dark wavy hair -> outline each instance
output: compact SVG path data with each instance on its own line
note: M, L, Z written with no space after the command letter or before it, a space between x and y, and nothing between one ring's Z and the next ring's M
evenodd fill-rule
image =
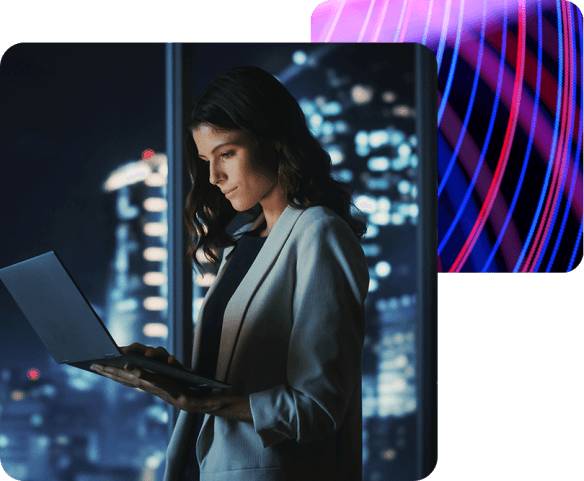
M308 130L305 117L297 101L279 81L267 72L257 67L238 67L218 75L197 99L187 123L188 131L186 137L187 164L192 180L192 188L187 196L184 211L184 216L190 239L186 254L203 273L203 267L196 257L197 250L202 249L207 260L216 267L220 264L215 249L236 245L236 241L227 231L227 227L237 213L217 186L212 185L209 180L209 164L200 159L191 131L203 125L210 125L220 130L241 130L249 132L254 139L280 142L282 146L276 165L260 165L277 175L278 183L283 188L290 208L303 209L313 206L327 206L345 220L358 239L362 239L367 225L351 216L352 190L349 184L333 179L330 156ZM256 159L261 162L266 159Z

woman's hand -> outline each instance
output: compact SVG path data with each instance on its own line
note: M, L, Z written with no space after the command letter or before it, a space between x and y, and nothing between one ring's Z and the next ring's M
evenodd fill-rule
M128 346L121 347L121 351L127 351L143 355L146 357L150 357L164 362L165 361L172 365L183 367L183 365L178 361L174 355L170 355L166 350L166 349L160 346L155 348L151 346L148 346L135 342Z
M184 411L206 413L212 415L253 424L253 419L248 396L244 397L221 395L207 395L203 397L165 376L147 371L136 366L126 364L124 369L108 366L93 364L90 369L123 385L140 389L156 396L175 407Z
M204 408L208 405L208 398L211 396L197 397L196 393L174 381L162 375L154 373L130 364L126 364L124 369L109 366L93 364L90 369L125 386L137 388L150 393L160 398L175 407L184 411L197 412L204 412Z

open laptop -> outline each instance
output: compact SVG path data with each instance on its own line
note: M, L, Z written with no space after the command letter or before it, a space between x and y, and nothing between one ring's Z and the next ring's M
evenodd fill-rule
M168 376L190 388L205 390L230 387L230 385L216 380L197 375L193 371L127 351L121 351L55 252L52 251L0 270L0 278L57 363L69 365L92 372L89 368L92 363L123 368L128 363Z

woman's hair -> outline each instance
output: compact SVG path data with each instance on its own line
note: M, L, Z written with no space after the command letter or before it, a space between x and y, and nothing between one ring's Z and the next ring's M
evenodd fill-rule
M225 230L237 213L219 189L209 182L209 164L200 159L191 131L203 125L210 125L221 130L240 130L249 132L254 139L279 142L282 146L276 165L264 165L258 166L277 174L278 182L285 192L289 207L303 209L313 206L327 206L346 221L359 240L367 230L364 223L352 217L350 209L352 190L349 184L333 179L330 156L308 130L305 117L298 103L282 84L270 74L257 67L239 67L221 74L214 79L198 98L187 122L188 132L186 136L187 164L192 180L192 188L187 196L184 211L185 222L190 236L187 255L202 273L203 269L196 256L197 250L202 249L206 258L217 268L219 261L214 249L236 245L235 239ZM255 159L262 163L266 159Z

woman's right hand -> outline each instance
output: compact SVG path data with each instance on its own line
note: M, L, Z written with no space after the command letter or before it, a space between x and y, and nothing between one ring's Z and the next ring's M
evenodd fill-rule
M135 342L133 344L119 348L123 351L127 351L139 354L161 361L165 361L172 365L183 367L183 365L178 361L174 355L170 355L166 350L166 349L160 346L156 347L148 346Z

